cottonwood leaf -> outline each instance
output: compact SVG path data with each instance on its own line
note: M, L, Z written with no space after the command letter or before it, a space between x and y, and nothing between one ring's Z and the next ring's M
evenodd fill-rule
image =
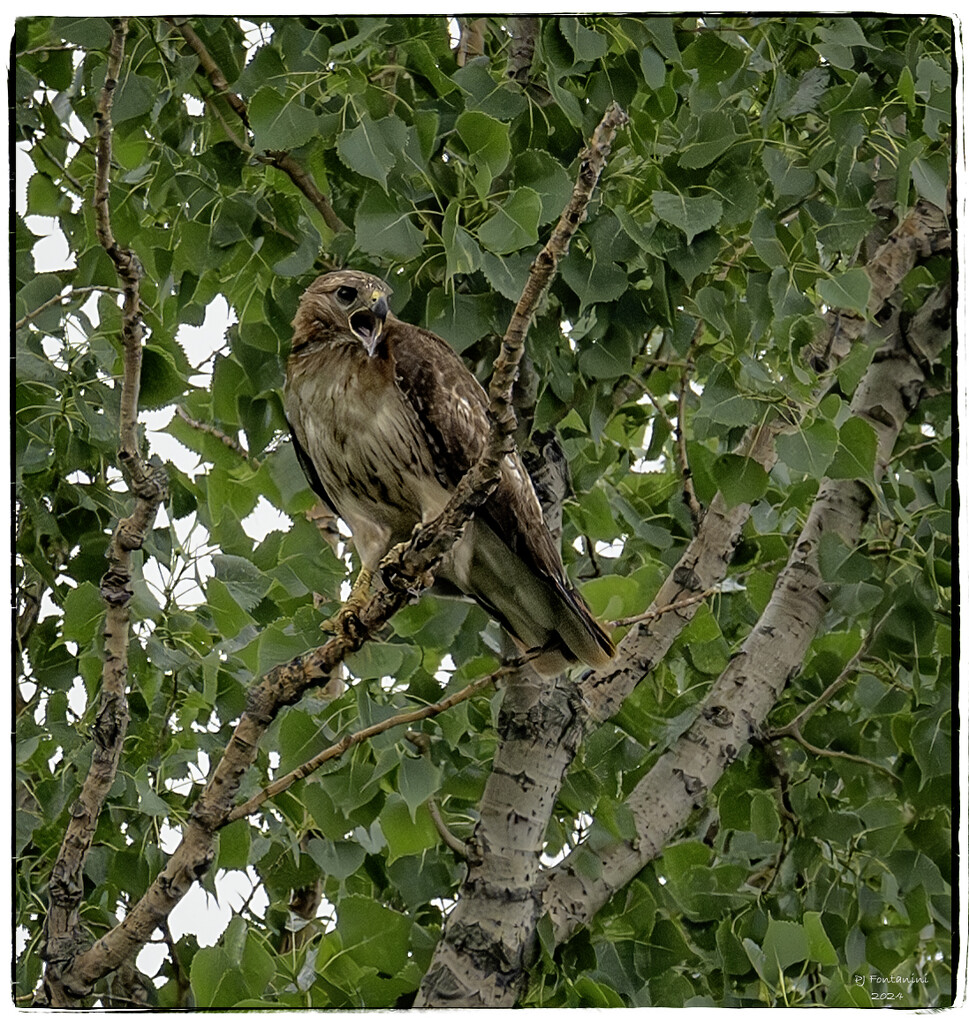
M760 464L754 460L730 453L726 453L717 458L712 467L713 476L729 507L733 507L739 504L753 504L766 493L769 482L768 474Z
M580 299L580 311L597 302L610 302L620 297L626 289L628 283L626 274L619 265L609 259L593 260L576 251L571 253L561 264L560 271L563 279Z
M467 148L469 156L478 173L475 180L477 194L484 199L490 190L492 180L504 170L511 158L511 146L508 125L481 111L466 111L455 120L455 130Z
M723 215L723 204L711 194L693 197L662 191L653 191L652 198L654 211L660 219L681 229L690 241L698 234L715 226Z
M471 234L458 224L459 203L453 201L448 205L442 225L442 239L445 249L447 278L451 279L457 274L469 274L480 268L482 256L481 251Z
M809 426L778 437L776 443L776 450L781 461L795 472L802 473L816 480L822 479L837 449L838 443L838 432L833 424L825 420L818 420Z
M301 105L295 96L287 96L268 86L263 86L253 96L248 106L249 119L254 133L254 147L257 151L272 150L289 150L299 147L311 139L319 131L319 119L313 111Z
M837 479L855 479L868 483L874 483L874 468L878 443L874 428L864 420L857 417L850 417L841 427L839 433L840 444L833 461L828 469L828 476Z
M398 774L398 788L408 807L412 820L416 820L417 809L425 803L427 799L436 793L440 787L442 776L441 768L425 757L411 757L405 756L401 762Z
M364 115L356 126L339 133L336 139L336 151L342 161L351 169L364 176L377 181L385 188L388 176L407 140L407 126L394 114L375 122L369 115Z
M533 244L538 241L538 226L542 207L540 195L529 187L519 187L513 191L506 201L498 209L478 230L478 240L494 254L502 255L514 252Z
M424 235L411 221L408 210L398 208L393 199L377 189L371 188L357 206L354 222L355 240L361 250L371 255L395 260L406 261L415 257L422 251Z
M829 308L850 310L864 316L868 309L871 287L871 280L863 268L855 267L835 276L819 281L817 285L818 291L823 301Z
M769 920L762 948L766 960L772 965L782 970L790 965L807 960L810 955L810 947L807 936L802 926L796 922Z

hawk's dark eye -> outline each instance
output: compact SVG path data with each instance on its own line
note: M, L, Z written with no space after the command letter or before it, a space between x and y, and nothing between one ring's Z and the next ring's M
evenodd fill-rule
M338 288L336 293L338 298L342 303L347 304L356 299L357 295L357 289L349 286L342 286Z

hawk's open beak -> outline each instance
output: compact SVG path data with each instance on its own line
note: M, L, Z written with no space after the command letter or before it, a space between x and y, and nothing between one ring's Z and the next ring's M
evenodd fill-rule
M349 326L356 337L364 344L369 356L373 356L382 335L389 309L385 293L379 290L375 290L370 297L368 308L358 310L349 317Z

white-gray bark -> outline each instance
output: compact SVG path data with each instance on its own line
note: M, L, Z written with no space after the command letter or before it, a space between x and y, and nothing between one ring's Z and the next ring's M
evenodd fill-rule
M636 823L637 837L599 853L602 872L595 880L581 876L572 855L554 869L546 891L546 909L552 921L556 941L562 941L577 928L587 922L612 894L628 882L659 853L695 810L703 806L711 787L759 729L788 681L796 674L809 645L822 622L828 602L817 562L821 535L835 531L849 546L857 543L874 496L866 485L853 479L823 480L808 518L762 616L698 710L695 722L638 783L627 802ZM919 398L924 378L923 363L937 355L948 338L949 293L947 288L936 293L905 332L896 331L888 348L877 355L858 387L850 409L873 427L879 441L873 475L877 479L886 471L897 436Z

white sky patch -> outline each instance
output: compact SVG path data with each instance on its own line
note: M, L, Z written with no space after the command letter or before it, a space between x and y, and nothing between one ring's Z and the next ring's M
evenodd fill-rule
M195 387L210 388L214 354L227 348L226 333L228 328L236 319L225 298L219 293L207 306L203 324L197 327L186 324L180 326L176 334L176 339L183 347L189 360L197 372L190 378L189 383Z
M617 538L610 542L602 541L596 541L594 546L596 554L604 557L613 558L619 558L622 554L627 537L624 534L621 538Z
M268 534L274 530L283 531L291 529L293 524L292 519L269 502L264 496L260 496L257 504L253 511L241 521L242 530L253 540L258 543L265 539Z

